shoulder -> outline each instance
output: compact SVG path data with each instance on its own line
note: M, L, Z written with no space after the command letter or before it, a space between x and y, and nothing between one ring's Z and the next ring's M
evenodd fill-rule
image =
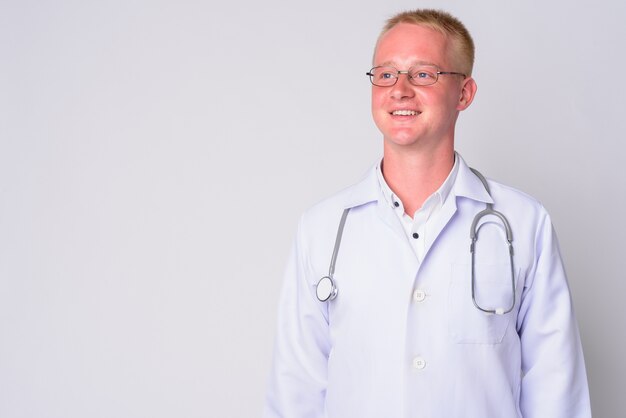
M493 203L495 207L518 208L522 210L535 211L545 211L544 207L537 199L526 193L520 190L500 182L489 177L488 173L482 173L469 166L457 152L459 164L459 168L455 183L455 191L456 195L466 197L472 200L481 201L487 203ZM488 188L483 184L486 179Z
M552 222L550 215L545 207L539 200L525 192L513 187L492 180L488 180L489 185L494 203L494 209L499 211L505 215L511 224L518 237L526 237L534 242L538 242L554 234Z
M494 209L504 215L516 231L518 236L525 236L530 242L534 241L537 234L542 234L541 230L549 229L551 223L547 211L540 201L528 194L518 189L489 178L486 180L489 190L489 194L480 179L480 173L476 174L461 158L455 188L456 195L468 198L463 206L471 210L476 210L480 205L476 206L477 202L485 204L492 203Z
M323 227L327 224L332 224L334 228L339 220L344 209L357 207L377 200L378 196L377 183L375 168L373 167L366 172L358 182L337 192L315 204L303 213L301 219L301 227L314 228L318 228Z
M346 208L354 209L366 206L371 202L377 201L378 196L377 181L374 167L366 172L360 181L335 193L312 206L301 215L296 236L296 241L304 258L310 260L314 264L320 260L326 260L331 253L343 212ZM354 212L349 218L349 222L354 219Z
M497 205L499 199L503 199L507 204L520 205L528 209L539 210L546 211L543 205L539 200L527 193L518 189L491 179L489 179L488 181L494 201Z

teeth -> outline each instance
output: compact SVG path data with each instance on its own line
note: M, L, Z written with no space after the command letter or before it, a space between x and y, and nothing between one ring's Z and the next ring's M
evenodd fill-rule
M417 113L416 111L410 110L397 110L392 112L392 115L399 115L403 116L416 115Z

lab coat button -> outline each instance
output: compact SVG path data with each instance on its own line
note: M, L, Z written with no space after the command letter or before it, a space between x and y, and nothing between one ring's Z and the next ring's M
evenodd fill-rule
M425 291L418 289L414 291L413 297L416 302L421 302L425 300L426 296L426 295Z
M418 356L413 359L413 367L416 369L420 370L425 368L425 360L421 357Z

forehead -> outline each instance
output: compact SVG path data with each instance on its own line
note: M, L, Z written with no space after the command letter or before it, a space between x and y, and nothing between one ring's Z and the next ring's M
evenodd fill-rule
M392 65L404 67L420 63L434 64L440 67L446 67L449 63L449 39L441 32L435 29L429 27L407 23L399 23L381 36L378 42L374 56L374 65Z

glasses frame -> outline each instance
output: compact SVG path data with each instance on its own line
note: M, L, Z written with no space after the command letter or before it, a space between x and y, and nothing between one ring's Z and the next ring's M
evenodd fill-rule
M390 87L394 86L397 82L400 74L405 74L412 85L419 86L427 86L435 84L438 80L440 75L461 75L464 79L468 77L464 73L449 71L440 71L437 66L428 64L429 65L418 65L410 67L408 70L401 71L392 66L385 65L372 67L369 72L366 73L372 85L379 87ZM437 70L435 73L436 77L432 83L424 84L419 84L415 82L413 77L410 76L410 74L413 69L420 67L431 67ZM396 70L396 75L392 84L388 85L379 85L374 82L374 71L379 68L388 68Z

